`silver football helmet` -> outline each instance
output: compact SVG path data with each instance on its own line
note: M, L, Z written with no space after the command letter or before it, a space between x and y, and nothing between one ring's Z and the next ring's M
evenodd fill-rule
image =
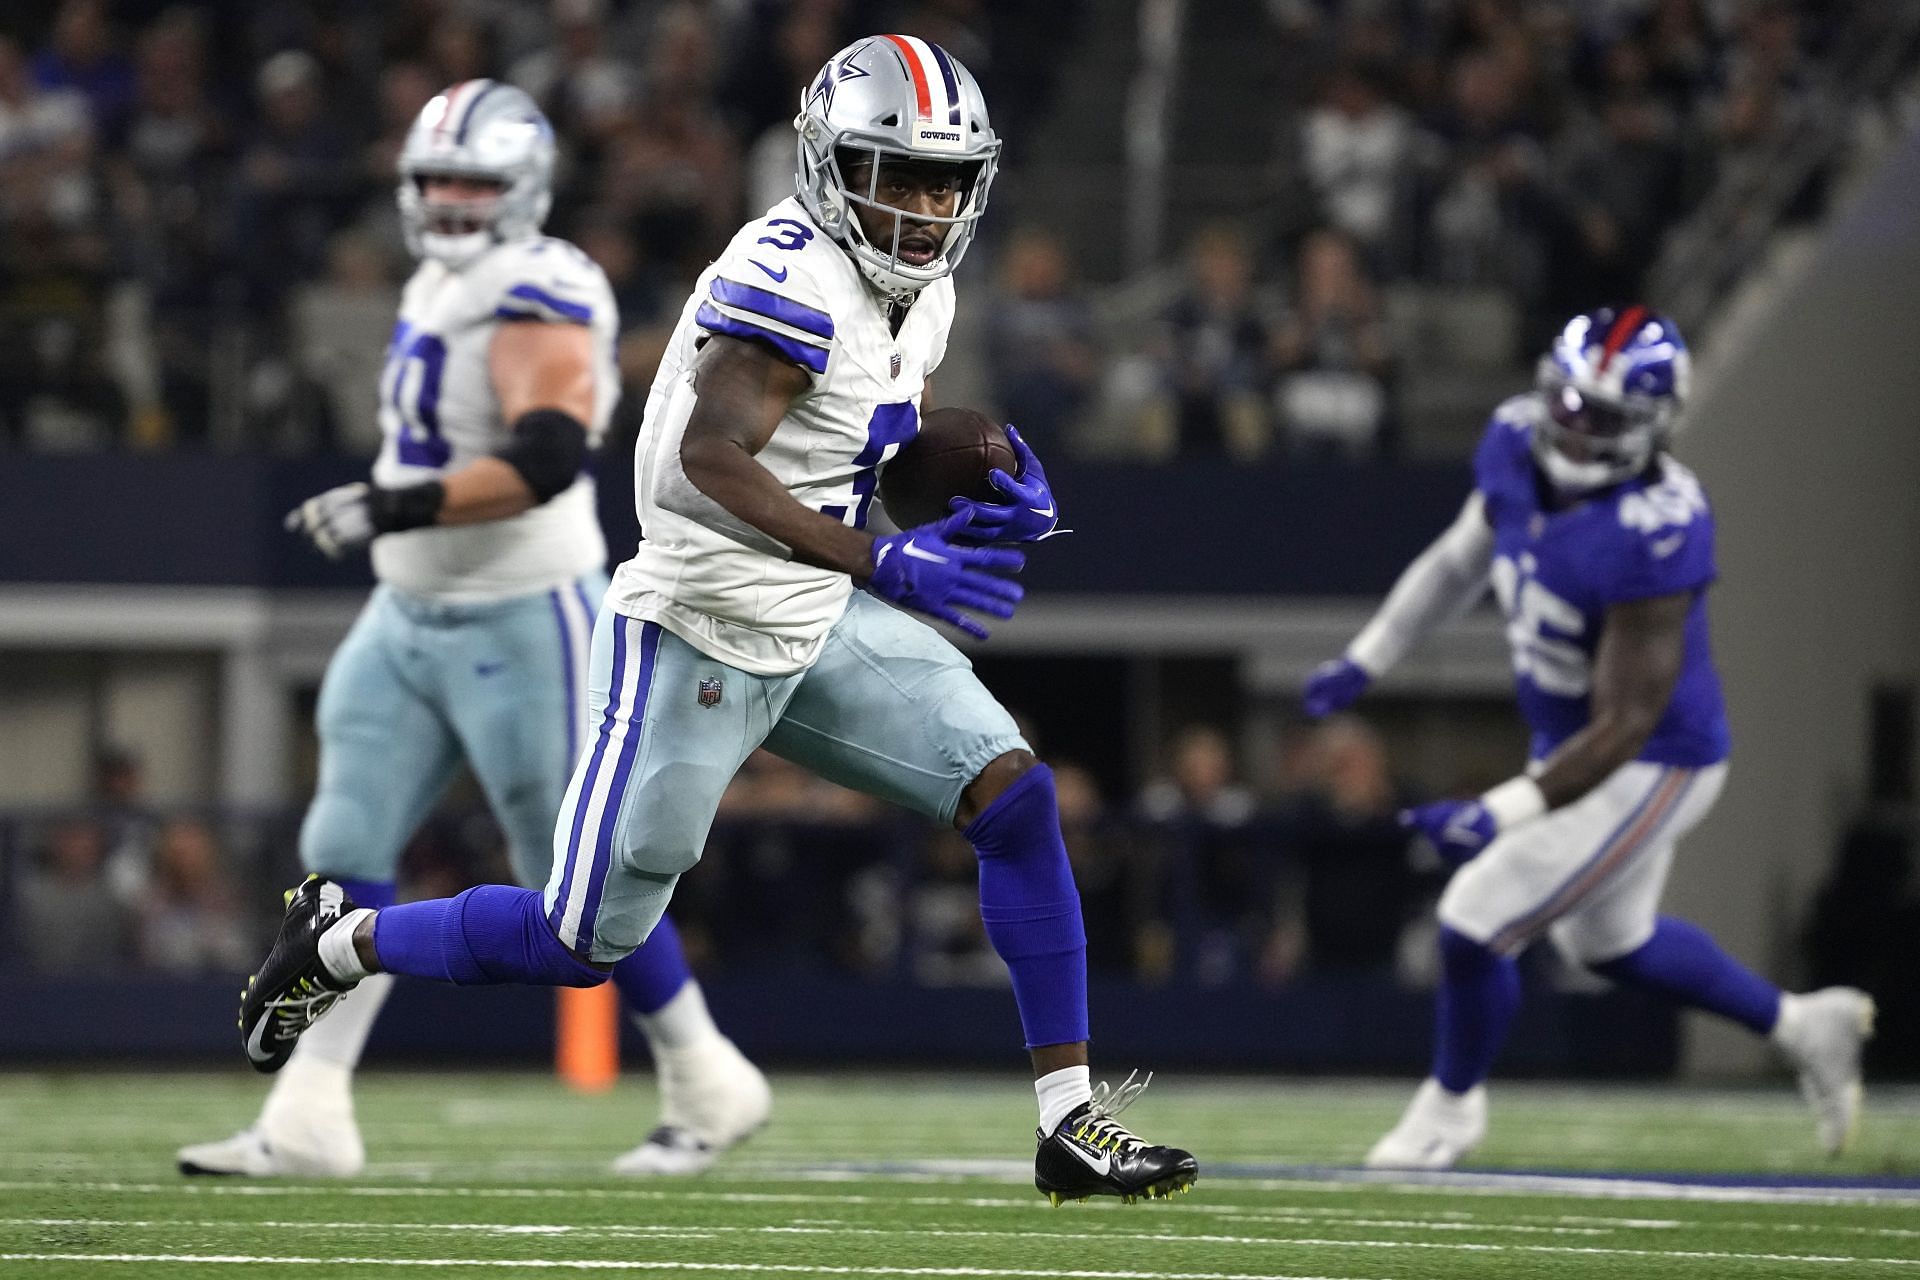
M413 253L457 269L497 243L537 235L551 205L555 146L552 128L531 97L516 87L486 78L457 83L428 102L409 130L399 158L398 201L408 246ZM485 201L428 201L423 190L426 178L443 176L481 179L499 184L499 196Z
M971 242L997 168L1001 143L991 128L979 84L960 62L938 46L913 36L883 35L860 39L834 56L804 91L795 125L798 132L798 194L810 217L851 254L864 277L885 296L900 299L951 273ZM940 251L931 261L919 266L900 256L901 221L895 217L891 244L871 243L851 207L861 205L896 212L877 198L880 165L889 158L961 166L961 197L954 216L915 218L922 222L949 226ZM862 190L849 189L842 164L870 154L869 179Z

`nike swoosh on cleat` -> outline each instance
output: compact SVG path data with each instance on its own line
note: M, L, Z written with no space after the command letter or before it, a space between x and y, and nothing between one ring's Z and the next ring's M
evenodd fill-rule
M260 1017L244 1045L250 1060L257 1062L269 1062L273 1055L271 1051L262 1051L261 1044L264 1034L272 1020L272 1013L269 1009Z
M920 548L910 540L902 549L907 556L929 562L944 564L949 562L947 558Z
M753 264L764 272L776 283L784 282L788 275L788 268L783 267L777 271L756 260L750 259Z
M1100 1177L1107 1177L1111 1172L1112 1152L1101 1152L1097 1162L1093 1156L1075 1144L1069 1142L1063 1144L1079 1160Z

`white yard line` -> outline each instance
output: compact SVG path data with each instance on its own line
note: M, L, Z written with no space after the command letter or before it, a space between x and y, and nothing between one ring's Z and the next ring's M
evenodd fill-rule
M1276 1237L1169 1232L996 1230L925 1227L888 1228L846 1225L828 1226L805 1223L748 1226L709 1224L590 1226L563 1224L524 1224L346 1221L211 1219L0 1218L0 1226L120 1228L124 1229L269 1229L285 1231L403 1231L566 1236L581 1239L609 1238L618 1239L712 1238L722 1234L888 1237L900 1236L1015 1241L1198 1243L1255 1246L1275 1244ZM1278 1225L1343 1226L1427 1231L1446 1230L1491 1234L1536 1233L1599 1236L1613 1234L1603 1229L1361 1219L1332 1223L1322 1218L1282 1217L1264 1220Z
M1060 1278L1067 1280L1354 1280L1358 1278L1225 1272L1126 1271L944 1267L888 1267L619 1260L528 1260L286 1256L280 1255L216 1255L48 1253L0 1253L0 1261L63 1261L99 1263L360 1266L658 1271L855 1276L991 1277L1008 1276L1049 1280Z
M1205 1244L1262 1247L1281 1245L1324 1248L1421 1249L1484 1253L1533 1253L1655 1258L1735 1260L1834 1264L1849 1263L1920 1266L1920 1258L1708 1250L1653 1249L1595 1245L1591 1246L1232 1235L1166 1232L1069 1232L791 1225L746 1226L698 1224L583 1227L566 1224L523 1224L288 1220L266 1221L199 1219L4 1218L0 1226L79 1227L134 1229L251 1229L345 1231L408 1231L556 1237L583 1240L668 1240L713 1239L723 1235L783 1235L869 1237L903 1236L986 1240ZM1339 1225L1421 1230L1451 1229L1498 1233L1530 1228L1488 1224L1352 1219ZM1600 1228L1531 1228L1598 1235L1610 1233ZM1281 1225L1304 1221L1298 1218L1274 1218Z
M1920 1206L1920 1192L1903 1189L1791 1187L1730 1187L1651 1180L1508 1174L1455 1173L1444 1175L1353 1175L1330 1178L1217 1179L1200 1183L1203 1195L1281 1191L1338 1195L1377 1190L1398 1194L1490 1197L1555 1196L1573 1199L1673 1201L1738 1204ZM305 1196L317 1193L372 1198L578 1199L783 1204L871 1204L1051 1211L1040 1197L998 1198L978 1196L876 1196L854 1192L663 1191L636 1187L517 1187L383 1186L293 1183L208 1183L183 1181L166 1184L55 1179L0 1181L0 1191L90 1191L133 1194L176 1194L249 1197ZM1211 1204L1182 1200L1178 1212L1201 1214L1246 1214L1259 1208L1242 1204ZM867 1173L858 1180L895 1179L893 1174ZM951 1182L951 1177L927 1180Z
M1834 1255L1809 1255L1729 1251L1641 1249L1595 1246L1506 1244L1414 1241L1346 1240L1314 1238L1274 1238L1272 1244L1310 1247L1391 1250L1432 1250L1483 1253L1515 1253L1699 1260L1754 1261L1847 1265L1870 1264L1920 1268L1920 1258Z

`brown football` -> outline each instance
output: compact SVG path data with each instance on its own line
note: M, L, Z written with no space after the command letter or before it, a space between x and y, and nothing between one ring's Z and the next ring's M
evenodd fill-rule
M1018 462L1002 426L976 410L954 407L933 408L923 416L918 435L880 469L879 493L890 518L902 529L934 522L949 516L948 502L957 495L984 501L1002 502L1006 499L989 483L989 473L996 468L1015 474Z

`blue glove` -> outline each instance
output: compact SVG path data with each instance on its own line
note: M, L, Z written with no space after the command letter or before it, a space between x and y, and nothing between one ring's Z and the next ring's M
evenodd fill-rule
M1350 660L1343 657L1322 663L1308 677L1303 696L1303 709L1310 718L1318 719L1346 708L1356 701L1370 684L1372 677L1366 670Z
M989 472L989 481L1010 500L1003 504L986 503L958 496L949 501L950 510L967 518L961 536L984 542L1035 542L1053 533L1058 523L1057 506L1038 458L1026 445L1016 429L1010 425L1005 430L1018 460L1018 478L998 468Z
M864 585L873 593L897 604L947 622L982 640L990 634L979 622L957 611L963 607L999 618L1011 618L1024 588L995 571L1017 572L1024 567L1025 555L1016 550L983 548L956 544L952 540L965 532L967 516L958 515L876 540L873 546L874 570Z
M1495 837L1498 831L1494 817L1478 799L1439 801L1403 811L1398 816L1402 826L1427 838L1442 859L1453 865L1463 864L1479 854Z

